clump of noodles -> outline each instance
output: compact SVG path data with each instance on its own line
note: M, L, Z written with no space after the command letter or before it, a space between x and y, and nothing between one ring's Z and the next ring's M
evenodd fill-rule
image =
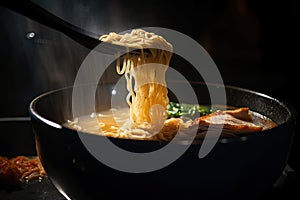
M125 133L136 134L136 137L145 137L150 134L157 133L163 128L165 121L167 117L166 108L169 102L168 96L168 92L165 79L165 74L170 62L173 50L173 46L161 36L155 34L141 29L136 29L128 33L121 35L113 32L107 35L103 35L99 38L102 41L135 49L136 54L128 52L122 56L118 56L116 64L116 70L119 75L124 75L127 82L127 89L129 92L126 100L130 108L130 124L126 123L121 128ZM147 48L147 52L143 51Z

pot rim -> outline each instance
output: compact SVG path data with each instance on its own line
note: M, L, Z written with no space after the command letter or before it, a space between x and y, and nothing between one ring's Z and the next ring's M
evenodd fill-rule
M268 134L274 130L282 128L282 127L295 122L297 117L297 112L291 104L284 100L274 97L270 95L249 89L237 86L215 83L207 83L194 81L190 81L187 83L194 84L198 84L211 86L216 87L221 87L241 91L249 93L266 98L270 100L275 102L286 109L288 111L289 115L288 119L283 123L271 129L258 132L248 133L240 133L233 137L225 137L219 138L217 143L241 142L243 142L256 136L264 134ZM40 122L47 124L47 125L57 129L61 129L72 130L67 128L62 125L52 121L40 115L36 109L36 105L39 101L41 99L55 93L66 90L72 89L75 86L67 86L60 88L56 89L45 92L36 97L30 102L29 106L29 110L30 118L33 118ZM147 142L151 143L152 142L161 144L168 143L163 141L141 140L126 139L120 138L115 138L111 137L110 139L123 141L124 140L136 142ZM81 87L90 85L94 85L88 82L87 84L78 85L75 87ZM176 83L183 83L180 81L177 80L169 82ZM200 142L204 139L197 139L196 145ZM88 134L95 135L91 133L85 132L81 132L80 133L84 134ZM103 83L106 84L113 84L111 83ZM96 135L97 136L102 136L100 135Z

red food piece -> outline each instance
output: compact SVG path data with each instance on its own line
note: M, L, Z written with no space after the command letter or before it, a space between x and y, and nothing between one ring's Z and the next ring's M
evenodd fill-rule
M19 185L20 180L18 179L21 177L21 173L19 171L16 166L11 163L8 158L0 156L0 185L13 186Z

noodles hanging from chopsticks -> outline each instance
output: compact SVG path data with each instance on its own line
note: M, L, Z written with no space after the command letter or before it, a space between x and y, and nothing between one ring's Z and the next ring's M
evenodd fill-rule
M141 29L136 29L129 33L122 35L111 33L108 35L104 35L100 37L102 41L133 48L136 48L139 53L127 53L122 57L123 61L121 64L121 57L118 57L116 66L116 70L119 75L124 75L127 82L128 95L126 99L130 109L130 118L132 123L137 127L145 129L150 129L159 124L162 126L167 116L165 109L169 102L168 96L168 92L165 79L165 73L171 59L173 46L161 36L147 32ZM148 49L147 53L144 52L144 49Z

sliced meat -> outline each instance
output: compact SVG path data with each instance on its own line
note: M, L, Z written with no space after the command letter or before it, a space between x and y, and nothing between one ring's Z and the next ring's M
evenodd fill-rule
M237 108L239 109L229 110L222 110L216 111L208 115L203 116L198 118L194 123L194 125L199 125L199 130L206 131L210 125L211 128L223 128L224 131L228 132L232 132L236 133L243 132L243 133L260 131L264 128L263 127L255 124L252 121L251 116L249 112L249 108Z
M225 111L226 113L231 115L238 119L246 121L252 121L252 119L250 113L249 114L250 109L247 107L241 107L243 108L239 108L231 110L227 110Z

